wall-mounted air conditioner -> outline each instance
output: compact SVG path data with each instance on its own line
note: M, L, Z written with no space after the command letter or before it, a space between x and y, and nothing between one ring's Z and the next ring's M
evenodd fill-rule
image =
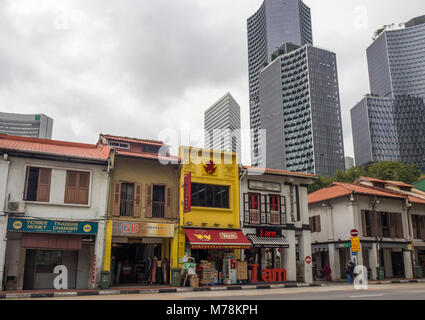
M20 214L25 214L25 202L8 202L7 207L7 212L11 213Z

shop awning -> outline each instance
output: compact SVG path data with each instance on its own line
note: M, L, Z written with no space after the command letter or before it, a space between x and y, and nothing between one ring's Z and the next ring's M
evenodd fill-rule
M246 237L240 230L224 229L184 229L186 236L190 243L190 247L193 249L251 249L252 246L250 242Z
M258 237L257 235L249 234L247 236L248 238L252 243L254 247L278 248L289 248L289 243L286 238L282 236L274 238L268 237Z

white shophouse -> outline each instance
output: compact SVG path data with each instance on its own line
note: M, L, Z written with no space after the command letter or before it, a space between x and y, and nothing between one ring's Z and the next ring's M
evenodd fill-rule
M285 269L287 281L303 281L307 283L312 283L311 248L311 229L309 223L307 192L308 185L312 184L317 176L280 170L243 167L240 174L240 214L241 224L244 233L252 243L253 250L245 250L242 258L247 259L252 256L259 267L257 280L279 282L277 278L272 280L262 277L267 274L267 270L274 270ZM298 266L298 278L297 275L297 264Z
M49 289L53 288L54 278L60 275L54 273L55 267L63 265L67 270L68 288L93 288L98 286L103 262L107 198L108 192L108 164L113 162L109 147L98 145L92 145L12 136L0 135L0 281L3 290Z
M367 267L371 279L378 279L378 267L384 268L384 278L413 278L416 273L416 266L420 266L421 249L425 247L425 200L419 195L409 192L412 186L401 183L362 177L352 184L335 182L329 186L309 195L308 199L310 219L312 230L313 265L316 276L320 278L321 272L326 264L330 265L334 281L346 278L345 267L346 262L350 260ZM353 253L351 247L351 233L353 229L358 230L361 246L360 252Z

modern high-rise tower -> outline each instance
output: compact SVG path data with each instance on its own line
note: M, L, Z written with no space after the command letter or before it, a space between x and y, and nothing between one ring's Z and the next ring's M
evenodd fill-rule
M417 164L421 170L425 171L425 115L425 15L411 20L402 27L385 27L376 32L374 41L367 50L371 95L367 96L352 109L351 114L354 148L357 165L367 165L371 163L387 160L391 160Z
M274 60L259 73L260 101L259 111L260 117L260 128L266 130L267 136L265 156L267 168L286 170L295 172L310 173L326 176L332 176L339 170L345 170L342 126L336 58L335 53L308 45L298 47L291 44L285 44L273 54Z
M257 12L247 20L248 32L249 83L250 122L253 133L251 139L252 157L251 161L254 166L261 165L261 144L259 133L260 124L259 107L259 73L270 60L273 53L285 43L290 43L301 46L308 44L313 45L311 17L310 9L300 0L265 0Z
M238 155L238 161L241 161L241 135L240 128L241 130L240 107L236 101L230 93L227 93L210 107L205 112L204 122L205 134L205 148L212 149L222 150L230 152L236 152Z
M4 113L0 112L0 134L6 134L10 135L30 137L44 139L52 139L53 119L43 114L26 114Z

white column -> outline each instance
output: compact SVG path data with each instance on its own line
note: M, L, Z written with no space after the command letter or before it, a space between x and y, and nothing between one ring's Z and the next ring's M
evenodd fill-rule
M375 243L373 243L371 249L368 249L369 257L369 261L371 272L372 273L371 276L372 280L377 280L378 276L377 273L378 261L377 248Z
M404 268L405 278L407 279L411 279L413 278L413 274L412 261L411 251L403 251L404 264Z
M295 230L287 230L286 233L286 239L288 240L289 244L289 248L282 249L282 253L281 257L282 261L281 263L282 267L286 270L287 274L287 281L295 281L297 280L296 269L296 247Z
M384 251L384 261L382 265L380 265L385 267L385 275L390 278L393 277L392 260L391 253L391 249L385 248Z
M0 216L0 291L2 291L3 286L2 286L4 278L4 268L5 264L6 248L7 242L6 238L7 232L7 216Z
M95 279L94 288L96 288L100 287L100 283L101 273L103 269L104 250L105 248L105 221L100 221L98 225L98 233L96 236L96 240L95 244L94 253L96 255L95 264L96 262L95 269ZM90 261L91 264L94 261Z
M341 278L340 265L340 260L339 249L335 248L335 244L329 244L329 259L331 271L332 279L335 280L340 280Z
M304 262L304 272L303 276L305 284L306 283L313 283L312 266L311 262L310 264L305 263L305 258L308 256L312 257L311 246L311 234L310 230L303 230L302 232L302 236L299 237L300 241L299 239L300 260Z
M327 206L325 211L326 213L326 228L327 232L328 240L334 240L334 227L333 214L333 210L332 206Z

